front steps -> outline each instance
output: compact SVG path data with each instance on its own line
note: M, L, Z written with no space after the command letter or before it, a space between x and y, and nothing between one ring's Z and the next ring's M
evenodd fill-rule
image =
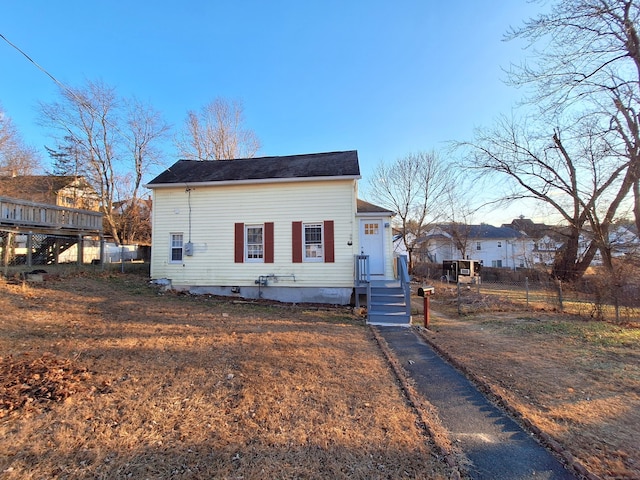
M391 280L373 280L371 283L371 296L367 299L368 313L367 323L372 325L391 326L410 326L411 322L411 316L408 312L407 302L410 302L410 298L405 298L405 292L399 281Z

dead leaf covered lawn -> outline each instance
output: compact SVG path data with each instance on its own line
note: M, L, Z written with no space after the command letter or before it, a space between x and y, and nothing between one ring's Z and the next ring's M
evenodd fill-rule
M2 478L367 478L448 478L451 474L431 444L369 332L347 309L238 303L212 297L164 294L148 286L142 277L111 274L96 275L80 274L37 285L0 283L0 340L2 383L0 405L0 470Z

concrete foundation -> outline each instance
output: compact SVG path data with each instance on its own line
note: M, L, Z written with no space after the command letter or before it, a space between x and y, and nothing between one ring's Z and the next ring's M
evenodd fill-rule
M185 291L197 295L216 295L250 299L265 299L278 301L286 303L317 303L337 305L346 305L350 304L353 288L321 287L249 286L166 286L170 289L181 291Z

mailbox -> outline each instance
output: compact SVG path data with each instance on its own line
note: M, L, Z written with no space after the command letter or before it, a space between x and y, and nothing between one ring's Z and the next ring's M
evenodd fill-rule
M417 295L424 298L424 327L429 329L430 313L430 299L429 297L435 293L435 286L427 286L418 288Z
M423 287L418 288L417 294L421 297L425 297L425 296L434 294L435 292L435 287L431 286L429 286L422 288Z

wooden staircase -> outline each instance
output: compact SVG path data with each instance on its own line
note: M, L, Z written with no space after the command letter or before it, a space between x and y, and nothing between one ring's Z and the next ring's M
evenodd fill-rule
M33 263L37 265L48 265L56 263L56 257L65 251L78 243L78 239L73 237L68 238L66 237L55 237L47 236L37 245L35 245L35 250L33 254Z
M371 292L367 302L368 310L368 316L367 323L375 325L385 325L410 326L411 321L410 306L410 298L408 298L405 289L399 280L371 280Z

